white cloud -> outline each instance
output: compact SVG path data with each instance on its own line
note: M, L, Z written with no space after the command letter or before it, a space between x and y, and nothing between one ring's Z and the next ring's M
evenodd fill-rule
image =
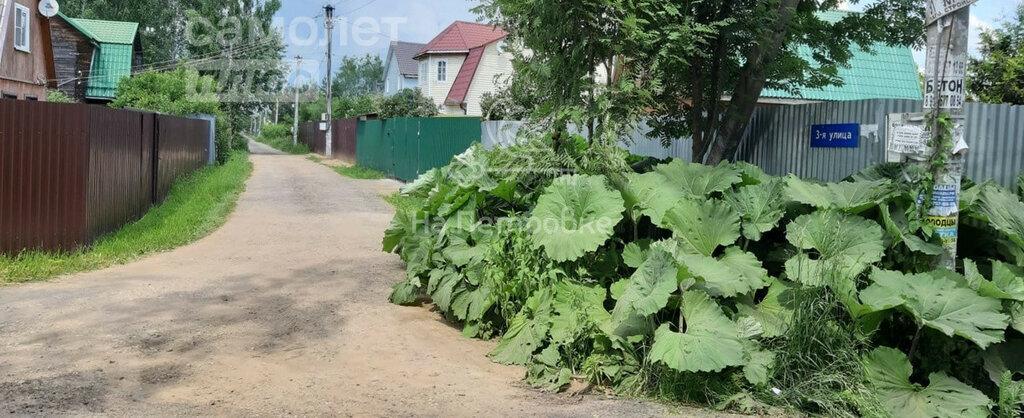
M969 52L972 55L977 55L980 48L981 34L985 31L992 29L992 24L979 18L973 13L970 16Z

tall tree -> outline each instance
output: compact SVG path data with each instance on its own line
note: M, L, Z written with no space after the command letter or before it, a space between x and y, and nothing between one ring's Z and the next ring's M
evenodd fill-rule
M801 87L818 87L841 84L837 69L848 64L855 48L869 48L876 42L909 45L921 42L923 31L923 0L879 0L869 5L864 13L821 13L836 10L840 0L613 0L556 2L544 0L485 0L477 10L494 23L503 26L530 54L522 60L520 76L539 85L541 91L550 91L547 113L557 115L571 108L581 108L595 120L628 120L638 108L651 117L655 133L665 139L692 135L694 160L714 164L733 157L764 88L774 88L796 91ZM592 73L598 68L610 69L598 83ZM814 63L804 58L799 49L810 50Z
M367 54L361 57L346 56L342 58L340 66L332 81L333 94L339 97L350 97L380 94L383 90L383 82L384 64L379 56Z
M1001 28L981 33L981 58L971 58L969 68L969 86L972 92L980 101L988 103L1024 104L1024 3L1019 3L1014 17L1003 23Z

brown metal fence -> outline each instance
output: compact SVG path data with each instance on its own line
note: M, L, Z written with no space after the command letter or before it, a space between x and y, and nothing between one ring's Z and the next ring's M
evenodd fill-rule
M357 119L333 120L332 129L332 157L352 164L356 164L357 142ZM320 129L320 123L304 123L299 126L299 141L309 147L312 152L322 155L326 155L326 132Z
M152 204L161 201L176 178L202 166L208 157L208 122L204 121L94 106L21 101L0 101L0 253L15 254L26 249L38 249L51 251L70 250L91 243L94 239L142 216ZM158 185L168 185L162 190Z
M209 121L196 119L191 119L162 115L156 115L157 133L157 156L158 166L156 184L156 202L162 202L176 179L200 168L206 164L209 150L208 140L211 127Z

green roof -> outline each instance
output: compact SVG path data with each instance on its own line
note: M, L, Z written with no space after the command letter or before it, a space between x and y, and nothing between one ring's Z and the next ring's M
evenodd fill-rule
M101 43L94 59L85 97L101 99L114 99L118 86L123 78L131 76L133 52L133 45Z
M909 47L891 46L882 43L876 43L868 51L855 45L851 48L852 56L847 67L838 67L838 77L843 81L843 85L820 88L799 88L798 95L781 90L765 89L761 97L771 98L825 101L839 101L884 98L922 100L922 94L918 71L912 52ZM852 12L831 11L819 13L819 17L824 21L835 22ZM796 49L801 58L815 64L812 48L801 46Z
M86 93L86 98L99 99L113 99L118 85L123 78L131 76L134 53L134 45L138 30L139 24L132 22L122 22L72 18L60 14L66 21L96 43L97 47L93 60Z
M109 21L75 18L71 18L61 14L69 23L96 42L105 43L124 44L133 45L138 31L139 24L134 22L129 22Z

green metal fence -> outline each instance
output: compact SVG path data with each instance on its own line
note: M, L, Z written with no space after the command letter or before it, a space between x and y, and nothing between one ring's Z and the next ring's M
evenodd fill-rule
M472 143L481 141L481 126L479 118L462 117L458 118L447 117L443 118L396 118L383 121L361 121L357 128L357 159L359 165L378 170L403 181L411 181L427 171L448 165L453 157L465 151Z

